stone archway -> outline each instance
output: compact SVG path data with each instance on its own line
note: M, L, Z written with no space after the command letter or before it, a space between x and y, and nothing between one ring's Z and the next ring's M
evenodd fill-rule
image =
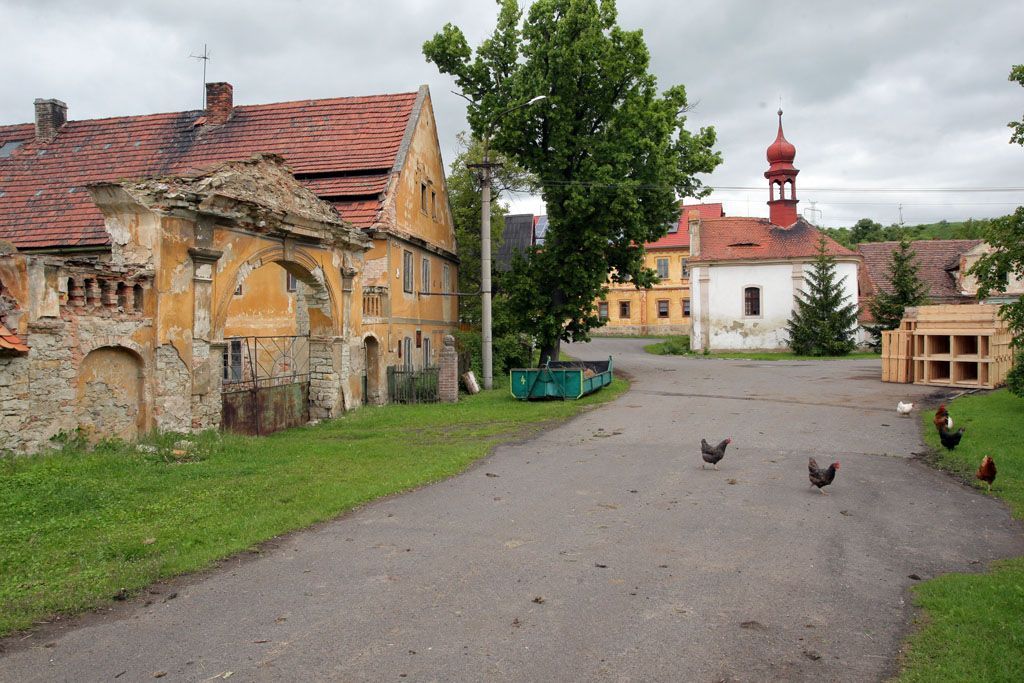
M144 363L138 353L123 346L102 346L89 351L80 365L76 385L76 419L79 426L86 430L91 440L106 438L134 439L144 432L147 424L147 414L144 396Z

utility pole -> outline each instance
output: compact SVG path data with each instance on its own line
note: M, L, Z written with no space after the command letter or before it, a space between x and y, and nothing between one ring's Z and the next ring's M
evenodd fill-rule
M481 172L481 284L482 303L481 321L483 388L489 390L493 388L493 364L491 266L491 169L501 167L501 163L492 163L489 158L489 141L491 130L500 117L508 113L533 104L547 97L542 95L533 98L526 102L510 107L495 114L485 129L483 137L483 159L481 164L467 164L471 168L479 168Z

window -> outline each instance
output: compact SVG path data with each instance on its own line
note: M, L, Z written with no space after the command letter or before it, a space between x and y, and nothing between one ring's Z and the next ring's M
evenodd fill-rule
M630 301L619 301L619 317L623 319L629 319L631 316L630 305Z
M678 222L673 222L668 224L668 228L667 230L668 234L677 234L679 226Z
M689 275L688 260L685 258L681 258L681 277L686 279Z
M421 263L421 292L426 293L431 291L430 282L430 262L428 257L423 257Z
M135 284L133 288L133 307L136 312L141 312L144 306L144 296L143 287L139 284Z
M286 271L286 290L289 292L297 292L297 278L290 272Z
M744 316L756 317L761 315L761 288L754 286L744 288Z
M687 298L682 300L682 311L684 317L689 317L691 314L690 299Z
M609 316L609 307L607 302L599 302L599 309L598 311L600 321L607 321Z
M657 300L657 314L659 318L669 318L669 300Z
M431 189L430 196L431 217L435 220L437 219L437 211L436 192Z
M413 268L413 253L409 251L403 251L403 290L409 293L413 293L413 281L414 277Z
M659 279L668 279L669 275L669 258L658 258L656 262L657 266L657 271Z
M429 337L423 339L423 365L425 368L431 366L432 355L431 348L431 341Z
M416 344L416 348L422 348L423 336L421 330L416 330L415 335Z
M225 346L223 354L223 380L226 382L237 382L242 380L242 341L239 339L233 339Z
M442 274L442 292L447 294L451 292L450 271L450 267L448 264L444 264Z
M403 341L404 351L404 364L407 368L412 366L412 339L409 337L405 337Z
M242 294L242 285L240 282L236 287L234 294L236 296L241 296Z
M421 182L420 192L421 206L421 211L426 215L428 208L428 188L426 182Z

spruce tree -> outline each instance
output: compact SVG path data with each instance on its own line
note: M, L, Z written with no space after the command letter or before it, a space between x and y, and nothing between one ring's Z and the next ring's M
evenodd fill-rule
M872 344L876 349L881 345L881 331L896 329L900 324L906 307L923 305L927 300L927 288L918 276L918 265L915 252L911 248L910 242L904 238L892 253L889 269L889 280L892 291L879 291L869 304L869 309L876 324L865 326L874 338Z
M827 253L825 241L823 237L819 242L817 255L811 271L807 274L804 289L795 295L797 305L788 324L789 342L792 351L801 355L824 356L846 355L856 347L853 337L857 323L857 309L855 303L847 301L841 282L837 280L835 259Z

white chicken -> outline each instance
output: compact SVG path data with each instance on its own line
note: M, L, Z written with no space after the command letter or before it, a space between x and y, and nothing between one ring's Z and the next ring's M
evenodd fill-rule
M897 413L900 415L906 416L910 414L914 406L913 402L906 403L900 400L897 405Z

